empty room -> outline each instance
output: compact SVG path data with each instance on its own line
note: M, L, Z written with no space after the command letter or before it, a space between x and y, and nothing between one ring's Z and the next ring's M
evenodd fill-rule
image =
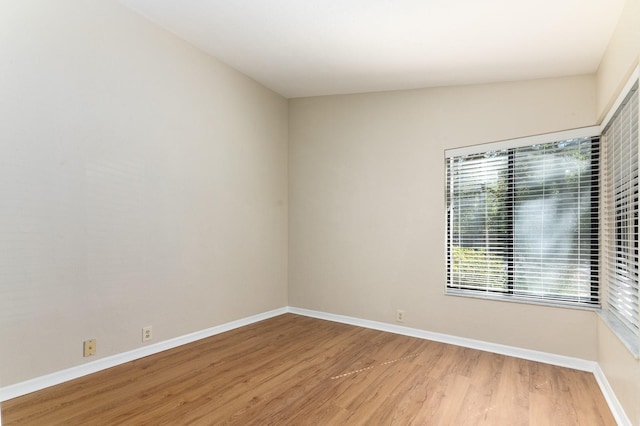
M495 0L332 0L317 2L286 0L2 0L0 12L0 425L640 425L640 363L638 259L638 193L640 0L543 0L534 2Z

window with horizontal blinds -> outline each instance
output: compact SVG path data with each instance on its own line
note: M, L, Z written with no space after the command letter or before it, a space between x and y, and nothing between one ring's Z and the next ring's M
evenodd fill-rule
M603 159L603 193L604 227L603 234L605 246L603 257L604 263L604 276L606 283L606 308L632 336L631 343L636 345L639 328L638 241L638 145L639 141L638 128L639 115L638 106L638 83L636 82L602 133Z
M447 183L447 293L488 297L511 298L525 301L585 305L591 306L598 305L598 263L599 137L577 137L557 141L484 151L476 146L477 152L450 156L446 159Z

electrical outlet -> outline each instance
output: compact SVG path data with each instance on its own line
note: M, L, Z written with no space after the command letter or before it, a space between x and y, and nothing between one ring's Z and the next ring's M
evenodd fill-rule
M396 321L401 323L405 321L405 311L403 310L397 310L396 313Z
M96 339L89 339L91 340L86 340L83 345L84 351L84 357L87 357L92 356L96 354L97 344L97 343Z
M152 326L147 326L142 328L142 342L151 341L153 337Z

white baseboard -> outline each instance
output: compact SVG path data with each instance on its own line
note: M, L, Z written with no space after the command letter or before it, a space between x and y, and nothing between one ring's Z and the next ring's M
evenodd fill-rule
M592 361L515 347L438 333L402 326L339 315L304 309L289 307L288 311L296 314L348 324L362 327L429 340L505 355L584 371L593 372L598 364Z
M424 339L525 359L593 373L600 388L618 424L626 426L631 424L603 372L597 362L515 347L476 340L385 323L293 307L284 307L238 320L119 354L8 386L0 388L0 402L4 401L119 365L202 339L283 314L290 313L347 324Z
M300 315L358 326L362 327L445 343L529 360L593 373L618 425L625 426L631 426L631 423L604 374L597 362L538 351L487 342L401 326L340 315L292 307L288 307L288 312Z
M597 382L618 425L623 426L633 426L616 396L600 366L598 365L593 373Z
M0 388L0 402L4 401L36 391L87 375L170 349L247 325L289 312L288 308L284 307L220 325L196 332L146 346L126 352L103 358L95 361L42 376L15 384Z

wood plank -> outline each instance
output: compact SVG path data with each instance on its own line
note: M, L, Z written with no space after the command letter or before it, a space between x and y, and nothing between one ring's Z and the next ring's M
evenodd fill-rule
M7 401L2 404L3 425L117 425L121 424L188 425L228 424L233 425L320 425L338 424L361 425L381 424L398 425L487 425L504 424L515 425L578 424L616 425L592 374L435 342L290 314L286 314Z

